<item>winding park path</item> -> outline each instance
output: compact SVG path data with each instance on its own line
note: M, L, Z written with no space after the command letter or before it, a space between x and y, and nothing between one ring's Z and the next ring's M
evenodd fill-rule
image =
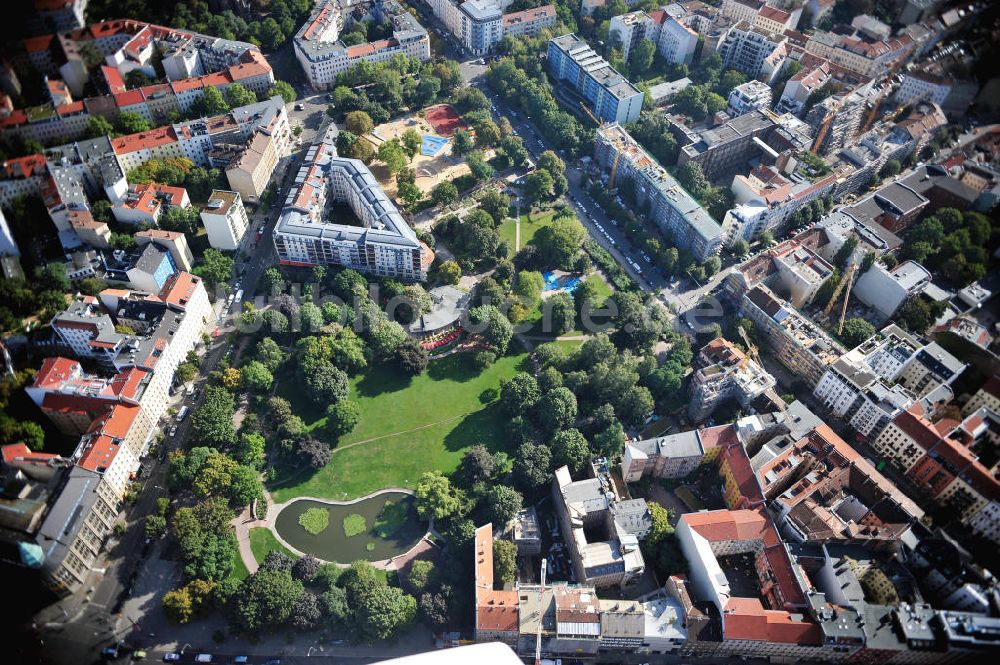
M265 497L267 504L267 516L262 519L255 518L248 506L232 522L236 534L241 560L250 574L255 573L259 567L250 542L250 530L256 528L266 528L282 546L300 557L307 555L289 543L278 533L274 526L276 518L286 507L298 501L307 500L332 505L350 505L359 503L386 493L401 493L414 496L413 490L393 487L379 490L359 498L343 501L308 496L296 497L285 502L276 504L272 500L270 494L265 491ZM432 520L428 525L426 533L406 552L388 559L371 562L373 566L387 570L400 570L411 560L419 557L430 549L437 547L430 537L441 537L436 533ZM346 563L325 560L317 558L323 563L331 563L343 567L349 567Z

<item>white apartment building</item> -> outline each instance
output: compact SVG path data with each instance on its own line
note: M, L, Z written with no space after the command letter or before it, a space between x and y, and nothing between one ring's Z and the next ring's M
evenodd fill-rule
M935 344L927 344L892 324L870 339L845 354L835 363L829 366L814 390L814 395L837 417L847 419L855 430L866 437L876 436L898 415L942 386L946 386L959 375L964 367L960 362ZM939 398L946 399L951 395L947 389Z
M860 276L853 288L852 294L865 304L873 308L886 319L890 318L907 299L922 292L931 281L931 274L922 266L912 261L906 261L889 270L877 262Z
M787 40L783 34L770 32L747 21L741 21L729 31L719 48L719 53L723 61L723 67L727 69L731 68L744 73L749 78L762 78L766 81L770 81L780 69L783 58L774 59Z
M351 3L345 9L335 0L325 0L317 5L308 19L294 36L293 43L295 55L313 89L330 89L338 76L362 61L385 62L398 53L425 61L430 59L429 37L423 26L401 6L393 0L378 4L385 20L392 22L393 33L390 39L347 47L339 38L348 21L361 20L349 12Z
M648 13L641 11L632 12L614 17L610 21L609 34L617 39L621 45L624 59L628 60L632 49L644 38L652 41L666 61L673 64L688 64L692 61L695 48L698 41L698 33L674 16L671 15L664 9Z
M336 128L332 127L308 152L296 177L296 184L288 194L274 232L273 239L280 262L286 265L344 265L365 272L394 277L406 281L424 281L434 253L419 240L362 161L337 157L335 142ZM351 207L361 225L345 225L327 221L328 202L342 201Z
M243 237L249 225L248 217L239 192L223 190L213 190L206 206L201 212L201 219L207 231L210 245L216 249L234 251L238 248Z
M767 85L757 80L751 80L733 88L728 98L728 109L731 116L738 116L756 110L763 110L770 109L772 89Z

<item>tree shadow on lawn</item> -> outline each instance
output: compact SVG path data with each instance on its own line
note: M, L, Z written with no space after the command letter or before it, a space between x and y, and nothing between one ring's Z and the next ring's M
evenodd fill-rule
M445 448L451 451L462 450L477 444L482 444L493 453L501 450L509 451L508 438L504 430L504 425L508 417L503 413L498 402L493 402L482 409L466 416L445 436L444 441Z
M474 379L479 375L479 371L473 366L471 353L457 353L434 361L429 364L427 371L430 378L434 380L451 380L459 382L464 382Z
M398 391L408 388L412 382L413 377L404 374L392 363L385 362L371 365L356 385L358 395L364 397L374 397L385 393Z

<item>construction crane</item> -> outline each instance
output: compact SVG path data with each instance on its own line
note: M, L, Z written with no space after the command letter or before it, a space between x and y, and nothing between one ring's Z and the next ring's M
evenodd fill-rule
M617 170L618 165L620 157L620 152L616 151L613 161L612 166L610 173L608 185L608 189L609 191L614 189L615 185Z
M584 101L579 102L581 107L588 117L599 127L604 124L600 119L596 117L592 111L588 108Z
M842 304L837 330L837 336L841 335L844 327L845 317L851 290L852 283L858 267L858 264L852 264L849 268L846 277L847 284Z
M818 154L826 135L830 125L846 99L848 95L843 95L836 103L833 109L827 114L817 135L810 152L814 154Z
M608 182L608 191L613 190L615 186L617 168L620 157L620 153L616 151L613 161ZM582 99L579 103L586 115L599 127L603 126L605 123L598 118L594 114L587 106Z
M544 616L544 611L543 602L547 563L543 557L541 561L540 584L538 598L538 610L539 614L536 632L535 665L541 665L541 642L542 628Z
M852 263L848 268L845 274L836 287L828 303L822 313L824 319L829 321L829 316L839 297L842 291L846 291L841 311L837 332L838 336L842 331L847 304L850 296L850 292L854 277L858 267L858 263Z
M746 367L750 358L759 364L761 363L757 347L751 342L743 326L738 326L738 330L740 335L747 347L747 353L745 359L741 364L741 368Z

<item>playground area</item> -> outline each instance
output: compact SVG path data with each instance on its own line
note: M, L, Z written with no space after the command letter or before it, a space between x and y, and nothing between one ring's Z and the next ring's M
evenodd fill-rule
M451 141L427 118L423 118L414 113L377 126L366 138L372 141L376 149L383 142L402 137L405 132L411 129L416 130L422 137L421 149L410 162L409 167L414 169L416 173L415 185L426 194L432 190L434 186L444 181L451 181L469 172L468 166L462 160L451 157ZM376 160L371 166L371 170L389 196L394 197L396 193L395 177L390 176L385 166ZM464 126L464 122L458 117L459 122Z
M542 274L545 283L544 288L544 292L550 292L562 290L571 295L582 281L582 276L570 274L561 271L550 271Z
M433 128L434 132L442 136L451 137L457 129L468 129L467 125L461 117L454 109L451 105L445 104L429 107L424 112L427 120Z

